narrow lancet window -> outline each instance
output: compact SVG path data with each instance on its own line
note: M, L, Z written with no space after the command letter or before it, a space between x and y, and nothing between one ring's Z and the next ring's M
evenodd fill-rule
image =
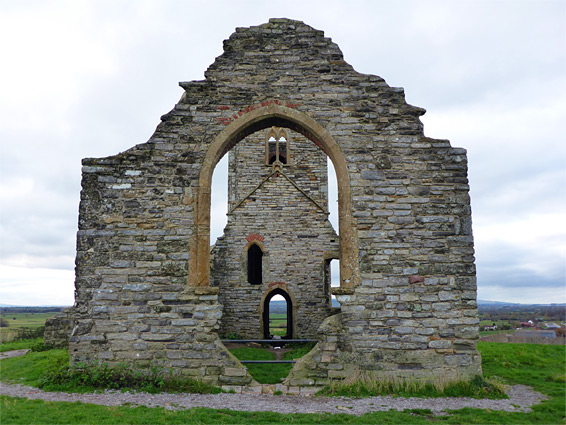
M289 164L289 138L286 130L281 128L274 127L269 130L266 146L266 164L271 165L277 161L284 165Z
M287 140L283 137L282 137L277 141L278 145L278 157L279 161L283 164L287 164Z
M262 272L262 268L263 252L257 244L254 244L249 247L248 252L248 282L251 284L259 285L263 283Z
M277 153L278 155L277 148L277 140L273 137L271 137L268 141L268 164L273 164L277 159Z

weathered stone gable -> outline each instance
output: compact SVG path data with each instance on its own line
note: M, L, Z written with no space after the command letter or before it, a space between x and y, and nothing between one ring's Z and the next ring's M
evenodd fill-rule
M181 83L184 92L178 104L164 117L149 141L113 157L83 160L83 175L77 240L75 324L70 341L71 361L98 360L113 362L128 360L135 364L161 364L215 383L245 384L251 381L243 366L223 348L217 337L222 315L218 287L210 287L210 184L214 166L226 152L247 136L278 125L306 136L332 160L338 177L340 274L341 288L335 291L343 310L323 323L322 342L290 375L289 382L318 385L357 370L370 370L378 374L434 379L439 376L451 379L481 373L480 358L475 348L478 336L475 271L466 154L465 150L451 147L448 141L425 138L419 117L425 110L407 104L402 89L389 87L381 77L359 74L345 62L339 48L320 32L298 21L275 19L261 26L238 29L224 44L224 52L206 72L206 80Z

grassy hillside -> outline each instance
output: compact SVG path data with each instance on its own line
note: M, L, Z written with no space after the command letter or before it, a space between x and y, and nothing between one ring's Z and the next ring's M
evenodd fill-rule
M564 346L520 344L479 343L478 348L482 355L485 376L498 379L508 384L521 384L528 385L548 396L549 400L533 407L532 413L513 413L475 409L463 409L451 411L446 416L435 416L426 409L416 410L377 412L361 416L317 414L283 414L204 409L199 408L182 411L172 411L161 408L131 407L107 407L75 403L47 402L6 397L0 397L0 424L115 424L222 423L262 424L277 423L303 423L307 424L346 423L358 424L377 423L395 423L418 424L426 423L475 424L563 424L565 420L566 378L566 350ZM44 353L30 353L21 358L0 360L1 379L15 381L32 385L38 385L45 370L57 364L66 362L68 357L64 350L52 350Z

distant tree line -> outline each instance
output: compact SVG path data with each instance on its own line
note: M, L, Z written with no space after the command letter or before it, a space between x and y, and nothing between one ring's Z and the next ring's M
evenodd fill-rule
M58 313L69 307L31 307L0 307L0 315L19 314L28 313Z
M481 320L519 322L526 322L531 319L534 322L566 322L566 305L529 305L513 304L511 305L479 305L478 309Z

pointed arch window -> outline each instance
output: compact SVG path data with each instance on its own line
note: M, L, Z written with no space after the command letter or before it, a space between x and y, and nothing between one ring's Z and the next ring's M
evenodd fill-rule
M263 283L263 273L262 269L263 265L263 251L258 245L254 243L249 248L247 252L248 258L248 281L250 284L259 285Z
M284 165L288 165L289 155L289 136L285 128L272 127L268 133L266 147L266 164L271 165L277 161Z

